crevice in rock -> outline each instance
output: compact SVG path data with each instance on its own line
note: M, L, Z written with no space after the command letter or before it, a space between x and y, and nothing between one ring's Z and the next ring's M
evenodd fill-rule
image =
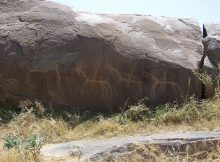
M25 22L20 15L19 17L18 15L18 20L21 22Z
M199 73L201 74L203 71L204 61L206 57L206 52L204 47L204 50L203 55L200 62L199 63ZM205 85L201 80L201 99L206 99L206 96ZM207 37L207 35L208 37L207 32L203 23L203 31L202 29L203 38Z
M205 28L204 23L203 26L203 38L207 37L208 36L207 31Z

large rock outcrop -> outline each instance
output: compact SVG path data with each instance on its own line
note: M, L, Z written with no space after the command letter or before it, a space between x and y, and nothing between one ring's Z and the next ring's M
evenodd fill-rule
M177 100L180 101L191 95L200 98L201 94L201 84L193 71L198 69L198 64L203 53L202 41L200 28L197 22L191 19L182 19L159 17L140 15L114 15L92 14L84 12L75 12L69 7L43 0L6 0L0 2L0 98L10 97L38 99L46 103L54 105L61 105L92 110L99 110L106 111L110 109L117 109L126 103L130 104L147 97L146 104L151 105L156 105ZM206 65L211 67L211 65L207 60Z

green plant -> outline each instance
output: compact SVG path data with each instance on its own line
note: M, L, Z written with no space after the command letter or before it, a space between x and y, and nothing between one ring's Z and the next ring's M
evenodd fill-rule
M158 124L162 122L163 122L163 116L167 113L168 113L169 110L171 106L168 104L164 105L161 105L157 107L156 107L154 115L155 120L156 124Z
M34 159L34 161L39 161L38 156L40 152L40 150L42 146L43 142L42 138L35 134L31 135L30 136L27 140L20 139L22 138L16 136L12 134L8 134L4 139L5 143L4 142L4 147L8 149L8 150L13 149L13 148L18 150L21 154L23 154L26 159L27 160Z
M14 148L20 147L22 144L22 140L16 136L12 134L8 134L4 139L5 143L4 142L4 147L8 149L8 150Z
M25 144L25 149L29 149L41 147L41 142L42 142L40 137L35 134L33 135L31 135L27 140Z
M13 117L15 113L15 111L14 111L10 108L1 107L0 105L0 122L6 123L10 121Z

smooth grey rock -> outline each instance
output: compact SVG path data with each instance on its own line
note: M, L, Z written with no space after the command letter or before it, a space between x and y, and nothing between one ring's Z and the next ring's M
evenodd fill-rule
M210 35L203 39L204 49L205 47L205 52L208 57L208 58L213 65L218 68L219 68L220 62L220 35Z
M147 135L139 136L133 136L117 137L109 139L100 139L102 140L94 139L89 139L78 141L69 142L60 144L53 144L44 146L41 150L41 157L44 161L48 162L53 161L60 161L58 160L67 161L75 160L82 161L96 161L94 162L103 161L108 161L110 158L113 161L117 161L117 159L124 158L130 154L134 152L138 145L142 145L146 146L150 145L159 146L161 150L167 153L175 155L188 151L189 154L192 154L199 150L212 149L206 147L214 147L220 139L220 131L215 132L201 131L199 132L180 132L176 133L174 132L158 134L146 136Z
M204 26L206 30L208 35L220 35L220 23L207 23L205 24L204 25Z
M220 24L205 24L204 26L206 31L207 31L208 36L207 37L203 39L203 42L205 53L208 57L209 58L211 63L218 67L220 62Z

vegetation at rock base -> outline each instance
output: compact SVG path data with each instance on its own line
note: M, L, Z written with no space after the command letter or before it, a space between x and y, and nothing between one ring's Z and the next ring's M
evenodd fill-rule
M1 149L0 156L0 161L4 162L9 161L38 161L39 151L43 144L61 142L75 140L85 138L104 138L122 135L147 134L157 133L171 131L182 131L205 130L214 130L219 129L220 117L220 100L217 95L214 99L198 101L192 98L188 99L185 103L180 106L173 104L167 104L159 106L153 109L148 108L141 102L136 105L130 106L125 110L120 113L114 114L101 114L91 115L87 112L81 113L77 112L72 114L66 112L61 115L46 113L43 105L39 102L23 101L20 105L20 111L5 107L0 107L0 138ZM220 155L216 151L208 154L204 159L208 159L212 158L220 160ZM170 159L162 154L156 157L165 161ZM185 156L186 159L195 158L195 155Z

